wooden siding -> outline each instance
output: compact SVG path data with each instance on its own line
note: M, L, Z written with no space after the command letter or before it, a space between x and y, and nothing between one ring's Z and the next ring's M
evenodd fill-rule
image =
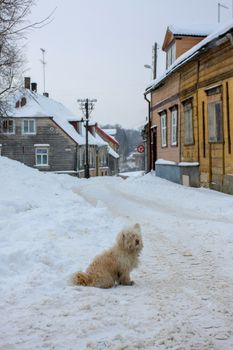
M76 143L61 129L49 118L34 118L36 122L36 135L22 135L22 119L18 118L15 118L15 135L10 135L0 134L0 138L2 145L2 155L21 162L31 167L35 167L41 170L54 171L64 171L76 170ZM49 144L49 167L43 167L35 166L35 149L34 144Z
M208 49L200 54L195 58L183 65L164 80L159 87L152 91L151 96L152 101L151 108L151 126L157 126L157 158L161 158L178 162L180 161L189 162L199 162L200 166L200 180L202 184L221 190L223 185L225 175L233 174L233 68L233 46L228 39L224 40L219 43L210 45ZM215 101L216 99L222 102L222 116L223 142L209 142L208 123L208 103ZM183 103L187 100L192 101L193 111L193 118L194 140L193 145L184 145L184 116ZM174 103L178 105L179 127L178 136L179 134L178 147L172 148L170 145L170 116L169 109ZM164 148L161 147L161 129L159 112L166 109L168 118L167 121L168 146ZM221 86L221 93L214 96L208 96L207 91L216 86Z
M176 47L176 58L177 58L182 54L191 48L195 45L199 43L204 37L197 36L179 35L175 35L169 30L167 30L164 40L162 48L162 50L166 52L169 47L171 44L175 39Z
M233 158L231 141L231 135L233 135L233 47L229 42L218 47L210 49L199 57L199 60L192 61L182 67L180 77L180 96L182 100L191 97L193 98L193 108L195 140L194 144L188 147L183 144L184 122L183 114L181 111L181 141L182 147L181 152L183 161L198 161L200 164L200 179L203 184L207 184L212 183L217 186L216 189L221 189L224 174L233 173ZM222 88L222 95L217 97L222 101L223 129L223 137L224 139L222 143L209 143L208 138L208 103L215 97L207 97L206 89L219 84Z
M179 36L181 37L176 37L176 58L177 58L194 46L200 42L203 38L203 37L185 36Z
M180 145L179 128L178 129L178 142L177 146L171 146L171 113L170 108L177 105L178 109L178 123L179 125L180 112L180 108L178 96L179 90L179 73L172 75L172 77L167 79L166 83L158 89L152 92L151 117L151 126L157 126L156 138L157 148L156 156L158 160L159 159L171 160L176 162L180 162L179 145ZM167 147L162 147L161 136L161 125L160 114L159 114L162 110L166 110L167 114ZM152 165L156 159L152 154ZM153 134L150 139L153 141ZM152 143L152 149L155 147Z

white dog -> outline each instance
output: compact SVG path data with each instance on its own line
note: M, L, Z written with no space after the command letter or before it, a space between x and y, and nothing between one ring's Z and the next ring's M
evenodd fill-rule
M139 265L139 255L143 247L140 225L136 223L134 226L123 230L118 234L115 245L111 248L100 255L96 256L85 272L79 272L74 274L72 278L73 284L77 285L90 286L102 288L110 288L117 284L128 285L132 285L134 282L130 280L130 272Z

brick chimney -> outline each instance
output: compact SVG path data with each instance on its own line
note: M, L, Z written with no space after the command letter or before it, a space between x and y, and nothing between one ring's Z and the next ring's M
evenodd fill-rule
M25 88L30 90L30 79L31 81L30 77L24 77L24 86Z
M31 82L31 89L33 92L37 92L37 83L33 82L32 84Z

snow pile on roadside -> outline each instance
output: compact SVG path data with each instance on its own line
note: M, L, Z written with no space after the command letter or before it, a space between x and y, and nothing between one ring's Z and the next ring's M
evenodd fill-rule
M5 344L5 339L8 338L9 344L14 344L17 339L16 349L34 349L37 342L35 338L30 344L30 337L26 336L27 341L20 343L21 334L27 334L30 321L38 308L54 295L62 294L63 289L69 287L69 279L71 274L78 269L83 269L87 263L87 257L91 257L113 242L116 232L120 229L122 224L111 219L105 208L98 207L94 208L72 191L72 187L77 185L77 179L67 175L46 174L27 167L20 163L0 156L0 172L1 184L0 207L0 290L1 325L0 348ZM52 316L48 310L46 323ZM19 331L19 326L25 330ZM101 235L104 231L107 235ZM65 297L69 299L69 294Z

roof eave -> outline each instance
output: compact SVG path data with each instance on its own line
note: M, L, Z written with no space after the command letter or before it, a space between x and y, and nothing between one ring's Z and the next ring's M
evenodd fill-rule
M229 30L224 33L221 34L217 37L203 45L202 47L188 57L183 59L181 62L179 62L169 71L167 73L156 85L152 85L152 86L146 89L144 94L146 95L151 92L159 88L165 81L170 76L186 63L191 62L192 60L197 58L201 54L209 48L215 46L217 41L218 41L225 37L228 33L233 32L233 28L230 28Z

